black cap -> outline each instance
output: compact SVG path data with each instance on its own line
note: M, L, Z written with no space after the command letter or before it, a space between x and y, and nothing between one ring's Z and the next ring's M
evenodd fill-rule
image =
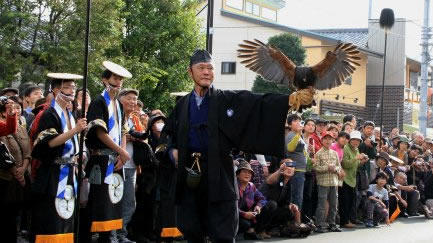
M315 125L321 124L325 124L326 126L329 122L330 121L320 118L318 119L317 119L315 123L317 124Z
M121 97L131 93L136 94L134 95L139 96L139 91L135 89L128 88L124 88L126 89L123 89L120 91L118 96Z
M196 49L190 58L190 63L189 65L190 67L195 64L203 62L206 63L208 63L212 61L212 58L209 52L205 50L201 49L198 49L197 51Z

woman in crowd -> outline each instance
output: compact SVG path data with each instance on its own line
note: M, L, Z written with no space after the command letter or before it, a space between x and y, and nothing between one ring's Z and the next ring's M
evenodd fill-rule
M30 158L30 145L26 130L24 126L18 126L19 120L15 114L21 114L21 107L16 96L0 101L0 136L0 140L5 146L6 150L1 150L2 153L10 153L13 157L15 164L12 168L8 168L3 163L0 167L0 189L1 193L0 204L0 208L2 219L8 222L1 228L0 233L4 242L17 242L17 228L15 223L20 209L22 208L25 196L25 191L24 187L28 188L29 184L28 169Z
M403 161L407 166L408 162L408 155L409 141L406 136L402 135L401 134L400 139L397 144L397 150L394 151L391 155L392 155L398 158Z
M340 227L351 228L356 227L349 219L352 213L351 211L355 202L356 198L356 174L359 166L363 164L368 161L368 157L364 154L360 154L358 148L362 140L360 131L352 131L349 142L344 148L342 166L345 172L345 176L343 182L343 186L339 188L339 201L340 223Z
M270 224L272 212L276 209L275 205L267 205L267 201L263 195L255 186L251 181L254 173L249 163L243 159L238 159L240 160L238 168L236 172L239 190L239 196L240 198L238 202L239 212L239 232L244 234L244 239L259 240L272 238L265 231L265 227Z
M75 94L75 99L73 103L74 107L73 112L73 114L76 119L81 117L82 111L83 111L82 107L83 89L78 89L76 95ZM86 90L86 98L85 111L86 113L88 108L91 101L91 99L90 94L88 90Z

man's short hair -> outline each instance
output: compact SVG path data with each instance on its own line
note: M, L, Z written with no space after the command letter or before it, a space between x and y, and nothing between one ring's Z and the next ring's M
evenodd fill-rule
M304 124L307 124L309 122L313 122L313 124L315 124L315 120L311 119L312 118L308 118L304 120Z
M113 73L107 69L103 71L101 76L103 80L104 79L108 79L107 80L111 78L109 77L111 77Z
M397 172L394 177L396 178L399 177L403 177L407 178L406 174L405 173L400 171L401 172Z
M420 146L416 144L412 144L414 145L411 145L410 150L418 150L420 155L421 154L423 153L423 148Z
M349 140L350 139L350 135L346 132L343 131L339 132L338 137L338 138L343 137L344 137Z
M41 90L42 92L42 88L36 85L32 85L28 87L27 87L24 92L24 97L29 97L33 91L34 92L36 90Z
M373 121L365 121L363 125L363 129L364 128L368 126L372 126L374 129L375 125Z
M382 172L379 172L376 177L376 179L381 179L388 180L389 178L389 177L386 173Z
M302 120L302 118L297 114L292 114L288 116L287 119L287 124L290 125L291 125L292 121L298 120Z
M323 124L327 125L329 122L330 121L320 118L315 121L316 125Z
M343 119L343 123L350 122L355 118L355 116L351 114L347 114L349 115L345 115Z

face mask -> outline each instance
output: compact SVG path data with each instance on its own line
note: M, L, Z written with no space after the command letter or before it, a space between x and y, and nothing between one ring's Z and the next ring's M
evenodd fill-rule
M74 96L73 95L69 95L65 94L62 92L61 92L56 96L56 100L59 100L57 99L64 101L68 103L73 101L74 100Z
M109 83L108 82L106 88L107 92L113 91L115 93L116 97L120 91L121 88L119 87L114 86Z
M157 123L156 126L156 130L159 132L161 132L163 128L165 125L164 123Z

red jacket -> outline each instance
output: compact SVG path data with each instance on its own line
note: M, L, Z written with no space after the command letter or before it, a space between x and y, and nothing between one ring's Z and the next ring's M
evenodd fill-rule
M318 152L321 148L322 146L321 142L321 138L318 136L316 132L314 132L314 133L310 135L310 139L311 137L314 141L314 154ZM309 144L309 141L304 141L308 144Z
M4 136L15 133L17 129L17 115L15 115L11 116L7 115L6 122L2 121L0 121L0 136Z

